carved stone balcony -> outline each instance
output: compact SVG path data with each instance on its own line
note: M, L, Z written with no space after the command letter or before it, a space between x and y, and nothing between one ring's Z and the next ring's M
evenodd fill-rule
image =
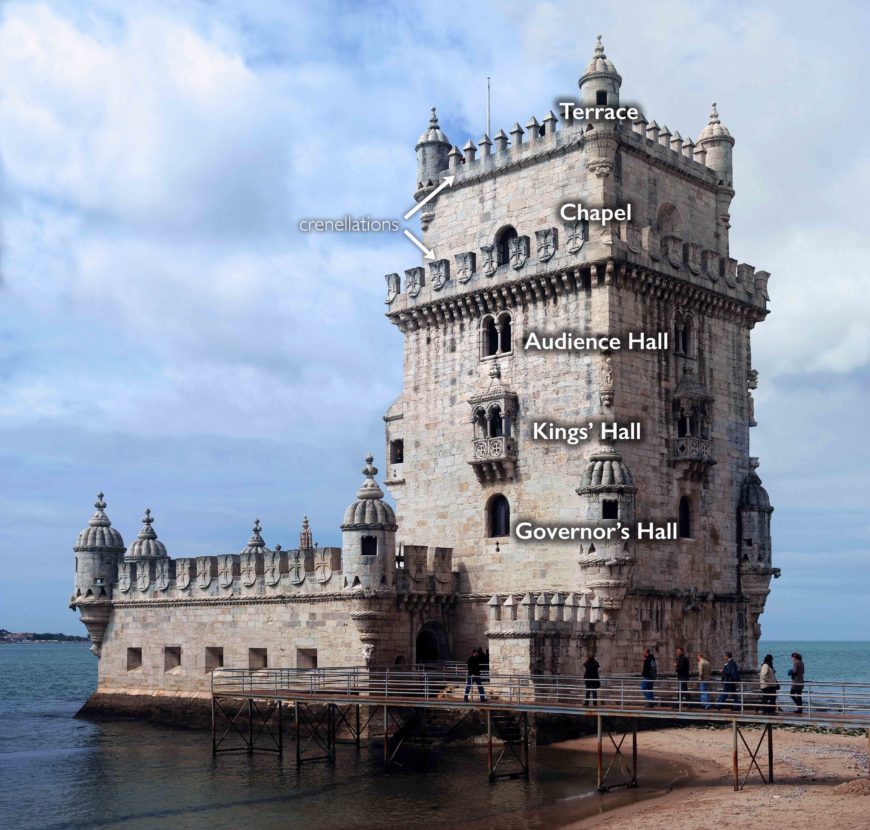
M483 484L513 479L517 454L516 438L508 436L499 436L497 437L483 437L473 439L473 454L471 464L479 481Z
M683 469L685 476L691 478L702 478L710 467L716 463L712 456L712 440L689 436L673 438L672 457L676 466Z

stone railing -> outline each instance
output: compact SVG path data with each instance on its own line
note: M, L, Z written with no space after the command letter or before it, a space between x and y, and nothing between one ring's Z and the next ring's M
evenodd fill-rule
M715 463L712 457L712 443L709 439L705 439L689 436L673 438L673 460L676 462L684 461L708 463Z
M517 455L516 440L508 436L477 438L473 439L473 462L494 461L511 461L516 459Z

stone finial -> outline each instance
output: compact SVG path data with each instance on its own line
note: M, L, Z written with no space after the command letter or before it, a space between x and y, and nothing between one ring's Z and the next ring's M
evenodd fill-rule
M720 120L716 102L713 101L711 111L709 117L708 124L710 125L721 124Z
M300 533L300 540L299 544L300 550L308 551L313 549L313 536L307 516L304 516L302 526Z
M380 500L384 498L384 494L377 483L374 478L378 470L373 464L374 459L372 454L366 455L366 465L362 471L366 478L360 487L357 492L357 499L361 499Z
M519 147L523 143L523 139L524 131L517 121L515 123L510 132L511 137L512 135L514 147Z
M491 151L492 142L488 135L485 133L478 143L479 149L480 149L481 157L485 157L490 155Z
M94 527L107 527L111 525L109 518L104 512L107 505L104 499L104 494L100 491L97 495L94 505L96 511L93 516L89 521L89 526Z
M496 153L506 152L509 141L507 134L506 135L501 128L495 137Z
M596 38L596 44L594 50L594 54L595 58L605 59L606 55L604 49L602 39L602 35L598 34Z
M557 117L551 109L543 120L544 133L545 137L556 132Z
M464 159L466 163L473 162L475 159L476 151L477 149L474 143L469 139L463 149L464 155Z
M247 544L245 551L249 551L251 549L260 549L265 547L265 543L261 535L262 528L259 520L257 517L252 528L252 534Z
M539 139L541 137L540 130L540 125L535 116L533 116L526 125L526 131L532 141Z
M157 535L152 526L154 520L149 509L145 508L145 514L142 520L144 527L139 531L138 538L141 539L156 539Z

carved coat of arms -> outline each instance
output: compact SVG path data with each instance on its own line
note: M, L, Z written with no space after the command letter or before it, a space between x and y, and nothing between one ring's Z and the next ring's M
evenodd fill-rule
M264 555L264 579L267 585L274 586L280 581L280 561L281 553L279 548L274 551L267 551Z
M150 562L140 562L136 564L136 577L137 589L141 592L147 591L151 583Z
M548 262L554 255L557 248L557 232L555 228L548 228L536 231L536 243L538 260L542 262Z
M472 251L456 255L456 268L457 280L461 283L466 283L471 280L475 269L475 255Z
M509 257L511 266L516 270L522 269L528 260L530 245L528 236L519 236L509 240Z
M184 590L189 587L191 580L191 560L187 558L179 558L176 562L176 584L179 589Z
M256 582L256 567L257 563L256 558L257 554L252 552L242 553L240 557L241 571L241 580L244 585L251 586Z
M387 286L387 294L385 303L389 305L394 301L400 292L401 288L399 275L395 273L385 275L385 279Z
M314 556L314 573L316 580L320 583L325 583L330 579L332 574L331 555L330 551L316 550Z
M481 245L482 261L482 270L486 277L491 277L495 274L497 267L495 249L495 245Z
M440 290L445 286L449 279L449 261L445 259L434 261L429 264L432 283L433 290Z
M121 591L125 593L129 591L131 587L131 575L130 571L131 565L127 562L121 562L119 565L118 577L119 587Z
M212 581L211 566L211 561L210 557L197 557L197 570L197 583L200 588L208 588Z
M170 580L170 564L168 560L163 559L157 561L155 564L155 585L159 590L164 591L168 588Z
M304 552L297 550L289 551L288 558L288 567L290 580L292 584L297 585L301 584L305 578L305 567Z
M406 289L409 296L414 298L419 295L425 280L423 267L414 267L405 271L406 279Z

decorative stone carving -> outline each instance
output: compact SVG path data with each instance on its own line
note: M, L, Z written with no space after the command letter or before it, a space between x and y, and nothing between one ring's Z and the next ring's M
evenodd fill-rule
M187 558L181 558L176 561L176 586L181 590L186 590L190 586L193 567L192 561Z
M511 266L516 270L522 269L528 260L530 252L530 241L528 236L519 236L509 240L509 258Z
M670 235L662 238L662 249L666 256L669 263L675 268L680 268L683 263L682 240L678 237Z
M225 588L230 588L233 586L234 570L234 555L222 555L218 557L218 578L220 587Z
M604 158L596 158L589 160L586 168L597 177L600 178L605 178L613 171L613 163L611 160Z
M496 253L494 245L481 245L482 261L482 269L485 276L491 277L496 273L497 267Z
M430 272L432 283L433 290L439 291L445 286L449 279L449 261L445 259L441 259L429 263Z
M281 545L276 545L275 551L266 551L264 554L264 580L267 585L272 586L276 585L280 580L280 575Z
M118 579L119 589L124 593L130 592L131 584L131 564L128 562L121 562L118 566Z
M719 278L719 256L717 252L712 250L703 250L701 258L701 269L703 274L712 282L717 282Z
M314 575L316 580L320 583L326 583L332 576L331 552L327 550L316 550L314 556Z
M302 584L306 576L305 567L305 561L303 552L296 550L291 550L288 554L288 567L289 577L292 584L297 585Z
M170 574L169 559L158 559L155 563L155 584L159 591L164 591L168 589L170 582Z
M461 283L466 283L471 280L475 270L476 258L474 252L467 252L456 255L456 270L457 280Z
M658 230L650 226L642 228L641 235L643 249L652 260L657 261L661 259L662 253L661 244Z
M557 249L558 240L556 228L548 228L536 231L536 241L537 257L540 262L547 262L553 257Z
M243 584L249 587L254 585L256 581L256 575L257 555L254 553L243 553L240 555L241 575L241 580Z
M385 275L385 279L387 286L387 294L385 302L388 305L392 303L400 293L401 289L400 276L396 273L393 273Z
M605 355L599 366L599 394L601 405L608 407L613 406L614 394L614 380L613 361L611 356Z
M416 298L420 293L425 281L425 273L423 268L418 266L405 270L406 280L406 289L409 297Z
M141 592L146 592L150 586L151 580L150 563L146 561L136 563L136 577L137 589Z
M212 579L211 557L196 557L197 566L196 570L197 576L197 583L200 588L205 589L210 586Z
M692 274L696 275L700 274L701 246L694 243L686 243L684 252L687 265Z
M365 643L363 646L363 657L365 666L368 668L373 666L376 647L374 643Z
M565 232L566 248L569 253L574 254L578 253L584 244L588 237L588 229L584 222L580 221L574 221L565 223Z
M634 253L640 253L642 249L640 232L634 222L626 221L622 223L623 240L624 238L630 251Z

